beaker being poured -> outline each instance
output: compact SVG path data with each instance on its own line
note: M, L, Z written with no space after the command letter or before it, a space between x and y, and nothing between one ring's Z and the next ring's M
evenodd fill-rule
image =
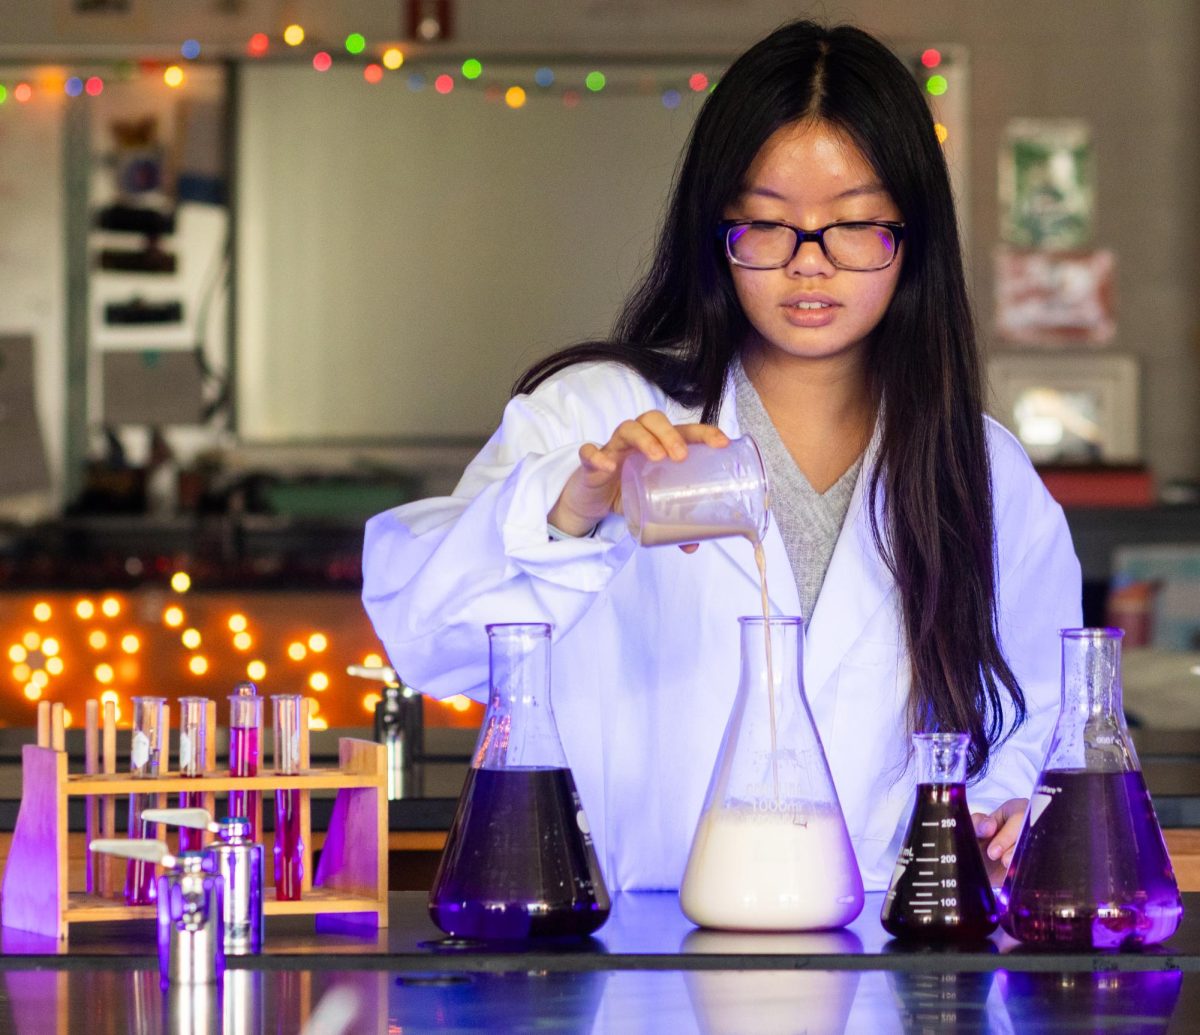
M1182 903L1172 865L1124 718L1120 674L1122 630L1109 628L1062 629L1061 710L1046 758L1033 791L1021 835L1000 897L1007 910L1000 923L1011 936L1033 944L1102 949L1155 944L1172 936L1181 921Z
M914 804L904 844L900 852L879 917L884 928L896 938L927 941L969 943L986 938L997 926L997 907L967 804L965 781L970 737L965 733L916 733L913 738L918 777Z
M766 471L757 444L749 435L731 440L724 448L697 443L688 444L685 460L652 460L638 452L625 461L622 470L622 512L631 535L642 546L682 544L730 536L742 536L757 545L764 539L769 521L769 497Z
M609 916L610 901L571 771L567 766L551 710L549 692L550 626L537 622L487 625L491 670L489 703L474 755L430 893L429 910L434 923L449 935L462 938L498 940L587 935L599 928Z
M684 914L699 926L739 930L794 931L836 928L851 922L863 908L862 880L820 740L803 692L801 661L803 620L796 617L741 617L741 672L738 690L692 844L679 895Z

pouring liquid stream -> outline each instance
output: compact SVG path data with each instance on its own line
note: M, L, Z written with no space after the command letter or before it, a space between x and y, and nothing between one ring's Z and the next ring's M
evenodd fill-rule
M770 743L770 755L774 800L779 801L779 787L777 753L775 690L771 639L765 553L761 539L756 538L751 540L754 548L754 556L759 575L760 582L768 687Z

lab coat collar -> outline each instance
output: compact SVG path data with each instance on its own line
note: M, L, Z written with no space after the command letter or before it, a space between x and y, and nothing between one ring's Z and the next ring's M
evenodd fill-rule
M831 675L860 637L869 622L895 591L895 583L876 545L872 534L869 507L869 484L877 460L882 420L881 416L866 452L857 483L806 633L805 650L805 685L810 702L827 689ZM883 505L880 500L876 505L877 524L884 530ZM886 627L894 633L894 627L890 624Z
M811 617L806 615L804 666L806 692L810 702L822 694L840 662L861 635L869 621L895 589L894 582L874 542L867 507L867 491L878 454L882 424L881 413L869 444L832 557ZM770 603L775 614L800 615L799 594L777 523L771 522L764 542ZM726 538L713 541L757 588L758 574L745 541ZM717 424L731 438L741 434L736 408L732 371L728 378ZM880 528L884 528L881 504L877 506Z

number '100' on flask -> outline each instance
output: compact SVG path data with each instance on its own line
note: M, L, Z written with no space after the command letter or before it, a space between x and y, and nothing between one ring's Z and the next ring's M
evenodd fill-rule
M457 938L500 940L589 935L607 920L610 902L571 771L567 764L549 703L551 626L539 623L489 624L490 691L487 711L430 894L429 912L437 927Z

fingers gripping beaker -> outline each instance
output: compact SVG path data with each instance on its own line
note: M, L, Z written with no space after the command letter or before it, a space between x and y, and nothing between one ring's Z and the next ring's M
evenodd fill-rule
M913 736L918 775L915 801L904 845L899 854L880 917L883 927L894 936L929 941L971 943L987 936L997 927L997 908L967 805L965 782L969 736L964 733L920 733Z
M1106 628L1062 629L1062 682L1060 714L1026 814L1025 823L1000 897L1007 910L1000 920L1007 933L1025 942L1084 948L1110 948L1155 944L1173 935L1182 918L1182 904L1171 862L1124 718L1120 676L1122 630Z
M639 453L627 458L622 469L622 512L632 537L642 546L688 543L728 536L742 536L757 544L765 537L769 518L767 477L759 449L751 437L740 437L721 448L689 443L686 458L678 462L671 459L651 460Z
M863 884L820 740L803 694L801 656L803 620L793 617L742 617L741 623L741 672L737 694L693 840L679 895L684 915L700 926L742 930L813 930L843 926L858 916L863 904Z

